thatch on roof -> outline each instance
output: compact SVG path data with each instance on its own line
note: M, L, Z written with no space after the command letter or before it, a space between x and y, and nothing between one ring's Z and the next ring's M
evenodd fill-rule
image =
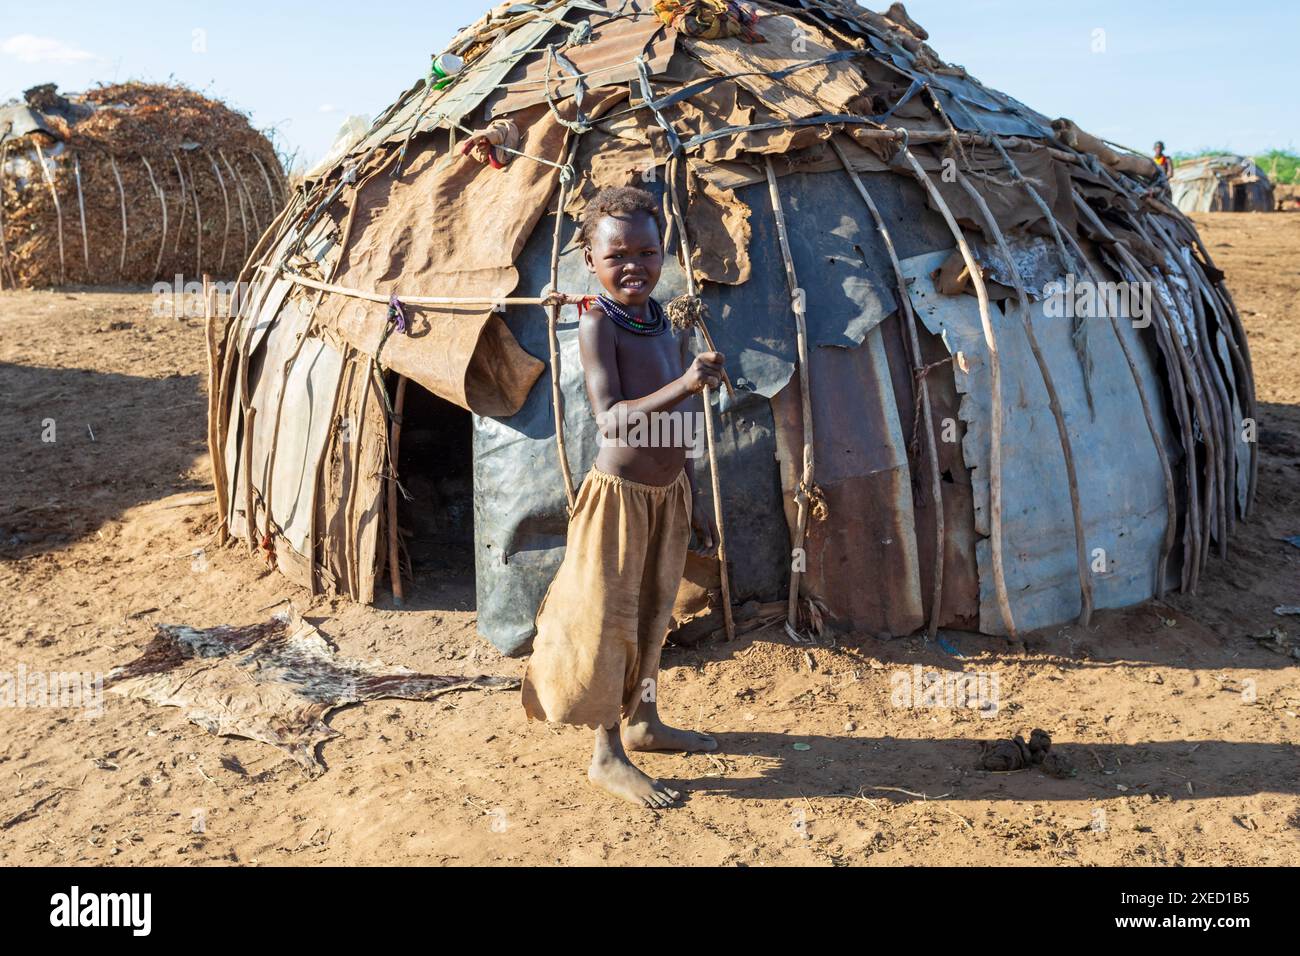
M0 286L36 287L69 284L143 283L179 275L195 278L206 272L225 279L248 257L260 233L287 199L283 170L271 142L250 126L247 118L216 101L181 86L127 83L103 86L66 98L51 84L28 89L23 102L0 106Z
M1230 154L1215 154L1184 161L1177 166L1170 180L1174 203L1181 212L1274 212L1274 187L1269 178L1251 158Z
M466 60L453 82L416 82L333 167L309 178L248 261L254 288L238 315L212 336L211 443L223 528L299 583L369 602L404 550L396 519L434 504L400 497L401 381L474 413L472 454L479 631L509 654L528 649L533 615L563 552L569 474L579 481L598 451L578 357L575 313L545 295L596 292L576 244L574 216L599 187L635 183L662 196L671 222L660 300L697 290L737 391L717 403L717 459L732 567L729 602L776 602L795 592L794 634L826 622L894 635L942 625L1002 633L1087 618L1091 608L1135 603L1176 586L1194 590L1212 543L1221 550L1251 500L1256 458L1241 423L1255 414L1247 340L1223 278L1151 163L990 89L938 57L899 4L882 16L836 0L756 3L757 21L734 36L706 39L666 24L652 4L560 0L542 8L501 5L457 36L448 49ZM1079 290L1122 281L1152 294L1145 310L1078 313ZM508 162L498 170L461 153L467 139L489 128ZM682 594L716 595L717 575L690 565Z

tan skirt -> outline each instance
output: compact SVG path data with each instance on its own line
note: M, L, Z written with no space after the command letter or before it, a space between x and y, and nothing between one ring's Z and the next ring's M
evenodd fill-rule
M631 713L641 696L656 689L647 682L655 676L685 563L690 534L690 486L684 470L670 485L654 486L609 475L592 468L580 488L568 526L565 557L539 608L532 654L522 686L522 705L530 718L591 727L611 727Z

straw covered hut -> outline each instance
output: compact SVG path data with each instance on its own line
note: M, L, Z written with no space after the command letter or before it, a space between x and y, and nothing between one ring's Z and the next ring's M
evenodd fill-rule
M283 169L271 143L240 113L182 86L125 83L98 87L82 94L62 97L51 83L25 91L24 101L0 106L0 286L43 287L70 284L139 284L177 276L230 276L249 255L261 232L287 199Z

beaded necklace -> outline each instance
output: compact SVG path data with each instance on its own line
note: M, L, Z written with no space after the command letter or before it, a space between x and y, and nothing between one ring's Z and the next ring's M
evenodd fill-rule
M621 305L605 293L601 293L597 297L606 314L618 325L636 334L652 336L662 334L668 327L663 307L652 297L648 299L649 310L652 318L648 321L633 316Z

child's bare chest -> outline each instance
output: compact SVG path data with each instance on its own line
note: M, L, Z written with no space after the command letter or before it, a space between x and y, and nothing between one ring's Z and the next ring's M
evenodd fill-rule
M655 336L643 336L620 329L616 349L620 380L624 395L630 398L639 398L651 394L681 376L683 369L681 347L677 336L670 332Z

